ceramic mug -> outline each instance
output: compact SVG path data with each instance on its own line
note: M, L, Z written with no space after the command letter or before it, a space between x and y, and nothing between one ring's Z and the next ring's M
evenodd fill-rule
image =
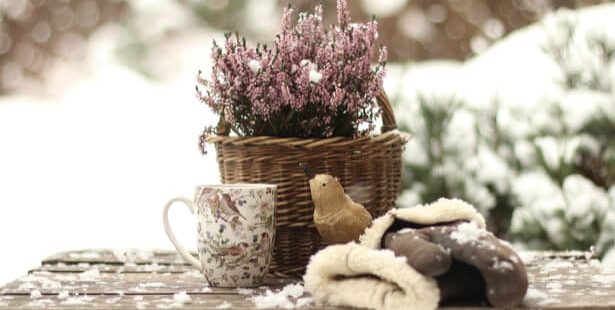
M163 222L165 230L169 238L183 258L202 272L210 286L221 287L238 287L255 286L262 283L270 265L275 234L275 220L274 216L277 186L269 184L224 184L198 186L193 200L180 197L171 199L165 206L163 212ZM168 221L168 211L175 202L181 202L188 206L197 219L198 229L198 259L191 255L175 238Z

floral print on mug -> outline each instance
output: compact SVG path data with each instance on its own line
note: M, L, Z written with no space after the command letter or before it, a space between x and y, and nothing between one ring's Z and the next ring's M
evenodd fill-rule
M262 283L269 268L275 236L274 210L276 195L276 186L254 187L249 186L243 188L239 187L199 187L194 200L198 219L198 253L203 266L203 274L211 286L253 286Z

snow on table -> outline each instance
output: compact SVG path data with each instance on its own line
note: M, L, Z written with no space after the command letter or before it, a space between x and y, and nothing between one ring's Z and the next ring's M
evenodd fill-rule
M101 309L151 309L162 308L185 309L271 309L279 308L328 309L315 304L309 293L305 292L299 278L268 277L264 286L249 288L219 288L209 287L201 274L191 266L181 261L174 251L130 251L121 255L111 250L84 250L60 253L43 260L42 266L32 270L28 274L0 288L0 309L80 309L84 308ZM615 284L615 271L603 269L599 262L586 252L520 252L528 272L530 287L521 308L604 308L615 307L615 294L612 289Z

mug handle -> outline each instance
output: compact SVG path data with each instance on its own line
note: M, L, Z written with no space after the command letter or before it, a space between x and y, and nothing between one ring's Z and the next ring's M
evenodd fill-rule
M188 199L181 197L176 197L167 202L163 210L163 223L166 233L168 237L175 247L179 253L187 262L201 270L203 269L202 263L188 252L178 241L173 233L168 220L168 212L171 206L176 202L180 202L188 206L192 214L196 213L195 212L195 207L192 201Z

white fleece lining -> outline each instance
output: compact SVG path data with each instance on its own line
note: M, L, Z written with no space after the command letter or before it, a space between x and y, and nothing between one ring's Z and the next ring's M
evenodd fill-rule
M439 301L439 291L434 280L424 276L408 266L404 259L396 258L391 250L375 250L353 243L347 244L329 246L312 257L304 276L305 288L320 302L332 305L391 310L404 309L435 309Z
M376 249L380 248L382 238L387 229L392 225L395 219L399 219L407 222L424 225L429 225L460 220L474 221L479 228L485 228L485 219L477 212L473 206L459 199L451 199L441 198L430 204L407 208L392 209L384 215L374 221L371 227L368 228L360 238L360 243L365 246Z

